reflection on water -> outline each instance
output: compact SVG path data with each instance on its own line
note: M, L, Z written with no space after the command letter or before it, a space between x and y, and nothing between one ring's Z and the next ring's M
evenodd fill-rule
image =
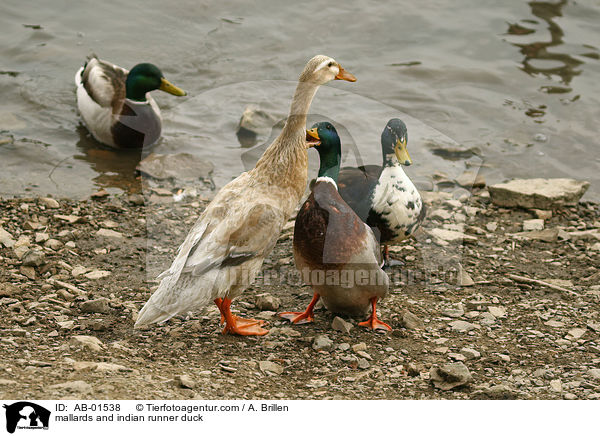
M88 162L93 169L98 173L97 177L93 179L97 186L104 188L118 188L133 193L141 192L141 179L137 173L136 168L142 157L143 149L123 149L115 150L104 146L93 139L90 134L84 126L80 124L77 129L80 138L76 145L81 154L75 154L74 159Z
M558 76L563 84L569 85L573 78L582 72L576 68L583 63L569 54L553 52L549 49L563 44L564 32L553 18L562 16L562 8L567 4L567 0L563 0L556 3L534 1L528 3L531 9L532 14L545 22L550 35L550 41L536 41L525 43L512 42L512 44L520 48L520 52L524 55L521 69L531 75L542 74L551 79ZM537 20L525 19L518 23L510 23L507 33L511 35L523 36L532 34L536 32L535 27L540 24ZM567 86L543 86L541 90L548 93L569 93L572 89ZM534 114L530 116L539 116L539 114Z

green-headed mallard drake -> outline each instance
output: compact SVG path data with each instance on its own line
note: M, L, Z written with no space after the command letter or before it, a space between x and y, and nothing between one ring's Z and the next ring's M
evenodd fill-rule
M338 185L340 195L355 212L371 227L378 230L380 243L385 245L384 256L386 263L389 263L388 245L395 245L409 237L420 225L425 217L426 211L419 192L410 179L403 170L403 166L409 166L412 162L407 150L407 127L400 119L394 118L389 120L381 135L381 145L383 160L383 166L369 165L357 168L345 167L340 172Z
M170 268L159 276L161 281L157 289L139 313L136 326L165 321L175 315L197 309L214 300L226 324L223 332L245 335L264 335L268 331L260 327L263 321L245 320L232 314L230 308L231 300L242 293L252 282L260 269L265 258L272 250L284 225L295 210L306 188L307 172L306 116L313 98L319 86L335 79L355 81L354 76L347 72L332 58L320 55L310 59L300 77L291 106L290 114L281 133L267 149L251 171L245 172L222 188L201 215L183 242Z
M340 139L333 125L327 121L315 124L306 134L315 141L320 159L319 173L309 197L298 212L295 223L293 246L296 265L306 283L312 285L314 296L305 312L284 312L279 315L296 323L304 323L313 321L313 307L321 297L326 307L331 312L352 316L363 316L372 308L370 319L359 324L374 329L379 328L391 330L391 326L377 319L376 302L387 294L389 286L389 278L381 268L382 263L380 246L371 228L360 219L338 193L337 182L341 159L341 148Z
M76 73L77 99L78 108L85 125L96 140L106 145L117 148L138 148L154 144L161 136L162 120L159 108L149 92L158 89L177 96L185 96L186 92L171 84L157 67L148 63L137 64L130 71L92 56Z

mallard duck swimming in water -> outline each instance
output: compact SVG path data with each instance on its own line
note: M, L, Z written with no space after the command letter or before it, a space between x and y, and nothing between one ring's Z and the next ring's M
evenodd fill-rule
M309 60L300 76L291 106L290 113L281 133L267 149L251 171L243 173L220 190L204 211L183 242L170 268L158 277L162 278L158 288L139 313L136 326L164 321L175 315L199 308L214 300L226 324L223 333L227 332L242 335L264 335L268 331L260 327L263 321L248 320L232 315L230 308L231 300L242 293L252 282L261 267L265 257L271 252L284 225L295 210L306 188L307 172L306 116L312 100L319 86L335 79L355 81L354 76L347 72L332 58L320 55Z
M320 159L320 168L310 196L298 212L295 223L293 246L296 265L306 283L311 285L314 291L314 296L305 312L284 312L279 315L296 323L313 322L313 309L318 300L322 298L326 308L332 312L352 316L363 316L372 308L370 319L359 324L370 328L391 330L391 326L377 319L376 305L378 300L387 294L389 286L389 278L381 268L381 252L378 241L370 227L361 220L339 195L336 184L340 170L341 152L340 139L333 125L327 121L316 124L307 133L317 147Z
M383 160L383 166L369 165L357 168L344 167L340 172L338 185L340 195L355 212L371 227L378 230L380 243L384 245L384 259L389 265L388 245L395 245L406 239L419 227L426 215L426 209L423 203L419 192L404 171L402 166L409 166L412 162L407 150L407 132L406 125L399 119L395 118L389 120L381 135L381 145Z
M106 145L117 148L138 148L151 145L160 138L162 123L160 109L148 92L158 89L180 97L186 95L185 91L171 84L157 67L148 63L137 64L129 71L93 56L76 72L75 81L77 88L77 100L78 108L85 125L96 140Z

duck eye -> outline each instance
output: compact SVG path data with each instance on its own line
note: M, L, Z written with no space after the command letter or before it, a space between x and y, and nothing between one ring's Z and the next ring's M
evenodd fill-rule
M328 67L332 67L333 66L333 62L329 62Z

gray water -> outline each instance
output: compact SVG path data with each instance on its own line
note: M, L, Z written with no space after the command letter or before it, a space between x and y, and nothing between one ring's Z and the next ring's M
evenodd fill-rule
M0 139L12 136L15 143L0 145L0 195L25 195L30 192L82 198L101 187L114 191L133 189L137 154L111 152L95 143L80 124L76 109L73 76L90 52L129 69L138 62L156 63L170 81L189 92L187 97L178 98L159 92L154 93L164 115L163 139L153 150L160 153L191 152L215 164L214 181L219 187L246 168L254 157L239 145L235 132L243 108L254 103L278 119L285 117L296 80L306 61L315 54L330 54L359 79L356 83L336 82L321 88L313 102L311 121L327 118L340 125L345 152L345 164L380 162L379 135L389 117L400 116L409 127L409 147L414 163L408 174L425 187L436 171L456 176L468 166L461 160L448 160L434 154L427 144L433 142L456 143L481 150L469 163L479 167L490 183L516 177L572 177L593 182L586 198L600 199L598 139L600 58L600 2L595 0L544 2L473 0L402 2L330 2L322 0L285 5L281 2L143 1L39 1L3 0L0 4ZM267 141L275 132L259 137L259 143Z

